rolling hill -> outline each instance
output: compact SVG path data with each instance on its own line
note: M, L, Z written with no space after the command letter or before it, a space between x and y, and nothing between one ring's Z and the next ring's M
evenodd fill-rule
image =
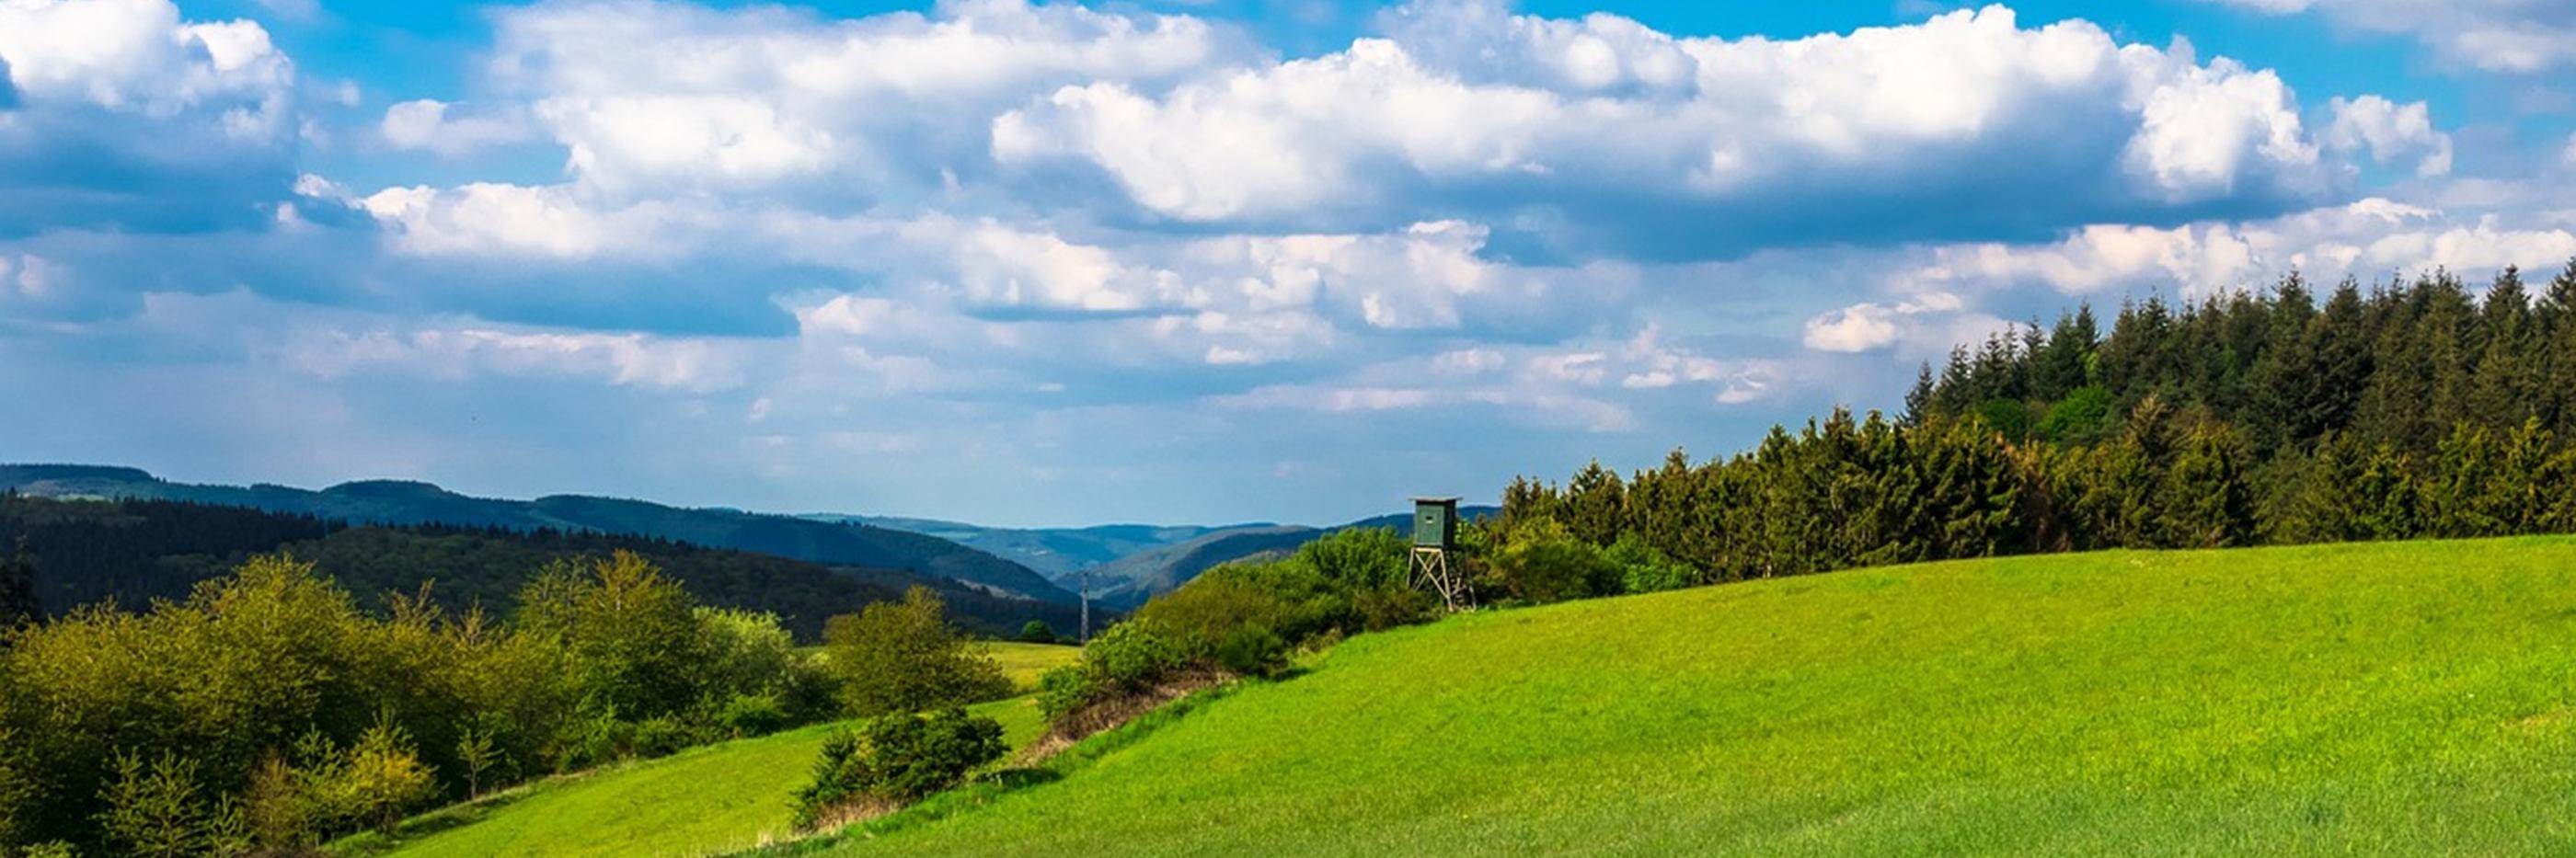
M1096 761L942 814L906 812L843 835L774 852L841 855L1150 854L2549 854L2576 846L2576 538L2556 537L2182 552L2115 552L1940 563L1769 580L1653 595L1480 613L1344 642L1302 676L1227 693Z
M174 483L133 468L72 465L0 465L0 489L40 496L161 499L254 508L356 523L413 524L582 531L648 536L704 546L769 554L826 565L902 570L961 581L995 594L1072 604L1078 597L1022 565L942 539L902 530L725 509L687 509L633 500L561 494L525 501L469 497L422 482L376 480L346 483L317 491L266 484L245 487Z
M835 514L814 514L801 517L819 521L852 522L942 538L1017 562L1059 582L1069 573L1094 567L1141 552L1194 539L1214 532L1269 525L1252 524L1221 527L1125 524L1072 528L1000 528L953 521L889 516L859 516Z
M132 499L101 501L0 495L0 547L24 538L36 564L39 600L50 614L109 600L128 609L143 609L157 599L182 599L201 582L224 574L254 554L285 553L309 561L371 607L387 592L414 593L429 585L431 600L453 611L476 606L506 612L521 587L552 560L624 550L641 554L708 604L775 613L800 640L818 640L827 616L856 612L869 603L897 600L912 586L935 589L962 624L998 637L1014 634L1031 618L1068 630L1078 624L1077 606L997 595L957 581L905 570L823 565L778 556L697 546L653 538L582 531L528 531L424 525L354 527L313 516L187 502Z
M331 853L346 856L573 858L624 856L689 856L721 853L791 836L793 791L805 785L826 737L846 724L828 724L689 750L664 759L637 762L602 771L541 782L408 820L394 838L367 832L332 845ZM1025 746L1037 736L1042 721L1032 698L1024 697L973 706L1004 724L1006 740L1014 749Z

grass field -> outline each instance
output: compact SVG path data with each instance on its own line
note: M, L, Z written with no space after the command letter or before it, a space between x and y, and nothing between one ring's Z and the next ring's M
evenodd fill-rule
M682 856L718 854L747 848L789 833L791 793L807 783L825 737L841 725L820 725L774 735L698 748L669 757L537 784L406 821L401 838L390 842L365 834L335 844L331 851L343 856L544 856L548 858ZM1003 723L1012 748L1023 747L1035 738L1042 724L1032 697L973 706Z
M1077 646L1007 641L994 641L986 644L1006 676L1016 686L1024 690L1033 690L1039 676L1048 670L1078 660L1081 649ZM827 652L823 646L805 647L802 652L819 656Z
M1038 677L1049 669L1076 661L1080 654L1080 648L1073 646L1011 642L995 642L990 644L992 654L1008 678L1018 687L1024 690L1034 689Z
M1126 746L948 815L897 815L871 830L787 851L858 855L1341 854L1597 853L1795 855L2013 853L2066 854L2565 854L2576 850L2576 540L2556 538L2173 553L2115 553L1948 563L1786 579L1527 610L1494 611L1345 642L1303 676L1222 694Z

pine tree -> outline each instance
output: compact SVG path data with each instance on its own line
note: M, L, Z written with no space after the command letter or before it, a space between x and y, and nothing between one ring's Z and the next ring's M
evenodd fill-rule
M2177 454L2166 481L2163 499L2165 544L2182 547L2217 548L2251 544L2255 531L2254 493L2248 479L2252 453L2232 432L2216 426L2204 426L2190 432Z
M1928 361L1921 364L1916 381L1904 397L1904 412L1900 422L1909 427L1923 426L1931 415L1936 393L1935 381Z
M0 562L0 628L12 627L22 622L42 619L43 613L37 587L37 567L26 536L20 535L15 542L12 555L6 562Z
M2034 398L2050 402L2060 400L2077 388L2085 385L2098 337L2090 311L2087 305L2074 314L2062 315L2042 344L2035 349L2031 359Z
M1568 529L1576 538L1605 548L1617 539L1625 512L1625 485L1616 472L1602 466L1596 459L1577 473L1566 489L1563 519Z

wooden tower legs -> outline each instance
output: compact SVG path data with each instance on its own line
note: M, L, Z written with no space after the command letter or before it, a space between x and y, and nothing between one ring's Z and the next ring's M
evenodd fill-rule
M1452 564L1447 550L1435 547L1415 546L1412 553L1415 576L1440 595L1449 611L1456 612L1472 606L1474 595L1465 570Z

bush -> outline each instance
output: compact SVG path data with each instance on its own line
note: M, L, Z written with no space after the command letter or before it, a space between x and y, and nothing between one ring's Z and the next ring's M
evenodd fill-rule
M1490 568L1504 589L1514 597L1530 603L1548 603L1614 593L1620 585L1621 570L1592 544L1573 538L1564 526L1551 519L1536 519L1514 528L1506 537L1505 545L1491 557Z
M1605 559L1620 569L1624 593L1651 593L1697 586L1703 582L1697 569L1676 561L1649 545L1634 532L1625 532L1605 553Z
M1252 624L1231 629L1215 646L1214 659L1220 668L1236 674L1267 676L1286 666L1288 648L1285 641L1262 625Z
M987 649L971 642L946 620L942 600L927 588L913 587L902 603L870 604L859 615L834 617L825 626L830 669L839 675L846 710L852 715L867 716L920 711L1008 697L1011 684Z
M681 719L668 716L658 716L634 723L630 749L633 756L648 759L666 756L697 743L690 727Z
M814 782L796 793L797 826L811 830L838 810L867 799L896 804L911 802L962 783L969 773L1002 757L1007 751L1000 723L953 707L928 715L896 714L872 719L855 733L840 733L827 739L816 768Z
M1056 631L1048 624L1042 620L1033 619L1024 624L1016 638L1019 642L1034 643L1058 643L1060 638Z
M783 729L793 722L776 693L744 694L737 693L725 702L715 715L715 726L729 737L740 738L764 735Z
M1183 654L1167 637L1158 633L1149 621L1132 620L1117 624L1094 638L1086 647L1083 656L1083 664L1101 684L1139 691L1187 662Z
M1094 681L1094 675L1085 663L1076 663L1057 667L1044 672L1038 680L1036 696L1041 712L1048 721L1054 722L1090 703L1103 687Z

